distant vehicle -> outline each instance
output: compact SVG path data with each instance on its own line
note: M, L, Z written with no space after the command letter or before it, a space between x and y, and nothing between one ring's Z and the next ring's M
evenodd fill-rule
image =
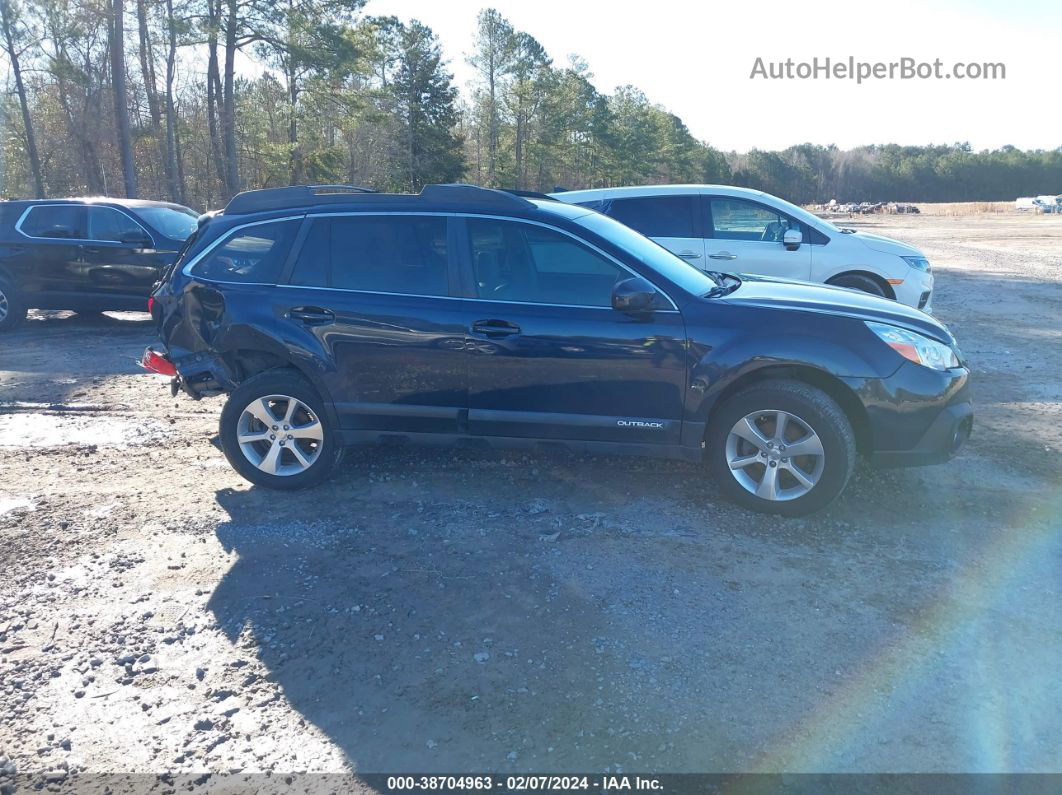
M156 201L103 198L70 198L50 200L12 200L0 202L0 331L13 328L23 320L28 309L68 309L78 311L145 310L148 295L187 238L196 229L197 213L181 205Z
M934 278L928 260L920 250L890 238L841 228L773 195L745 188L710 185L668 185L568 191L551 194L558 200L594 209L620 221L647 236L700 269L710 271L719 269L827 284L854 289L891 299L930 312Z
M919 465L946 461L967 440L972 423L968 368L951 332L930 316L891 300L819 285L700 271L621 223L581 207L465 185L434 185L415 195L376 194L340 186L276 188L240 194L207 220L152 297L162 345L145 350L143 367L171 377L171 390L198 397L228 393L218 433L226 457L239 475L260 486L285 490L313 486L329 476L344 445L372 442L592 450L704 461L728 496L754 510L794 516L821 508L842 492L859 453L883 465Z
M1062 212L1062 196L1046 195L1041 195L1035 198L1039 211L1045 213L1057 213Z
M1045 195L1041 195L1036 197L1020 197L1015 202L1015 209L1021 212L1025 212L1048 213L1049 214L1062 212L1062 196Z

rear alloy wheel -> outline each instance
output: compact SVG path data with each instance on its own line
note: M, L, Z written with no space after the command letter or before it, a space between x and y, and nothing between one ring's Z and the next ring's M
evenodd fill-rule
M310 408L296 398L285 395L269 395L254 400L244 408L237 425L237 441L245 458L264 473L277 476L288 476L302 473L311 467L321 453L323 442L323 425Z
M222 412L221 429L222 446L229 462L246 479L257 485L281 489L294 489L315 485L326 479L338 458L334 436L319 396L310 384L299 375L289 371L268 371L248 380L232 393Z
M0 332L12 329L20 324L25 317L26 307L22 304L19 292L7 279L0 277Z
M828 281L829 285L847 288L857 290L877 296L886 298L886 294L880 284L871 277L858 274L847 274Z
M706 438L706 456L709 467L723 491L737 503L756 511L794 516L806 514L824 507L842 492L853 470L856 455L854 433L842 409L824 392L803 382L779 380L755 384L733 396L713 413Z

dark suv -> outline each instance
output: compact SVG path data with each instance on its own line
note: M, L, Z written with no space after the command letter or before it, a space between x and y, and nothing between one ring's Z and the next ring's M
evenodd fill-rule
M93 311L116 310L144 310L148 295L187 238L196 227L197 214L185 206L154 201L92 198L0 202L0 331L17 326L29 308Z
M414 195L379 194L348 188L300 186L243 193L203 223L167 279L152 294L164 348L145 351L144 366L173 377L172 388L196 397L228 392L219 433L228 460L243 477L262 486L298 489L326 478L344 445L372 441L565 448L704 460L728 496L753 509L796 516L823 507L843 490L859 452L884 465L941 463L955 453L970 433L972 412L963 357L948 329L923 312L880 298L839 288L698 270L619 222L585 208L470 186L438 185Z

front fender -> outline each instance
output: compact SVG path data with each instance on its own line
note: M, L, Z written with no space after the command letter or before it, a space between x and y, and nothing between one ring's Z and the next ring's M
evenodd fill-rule
M825 329L791 330L749 335L747 330L716 340L714 344L704 341L691 343L690 354L691 360L686 419L693 423L705 423L718 399L739 381L767 368L789 368L842 382L844 378L873 379L888 376L897 369L897 363L888 357L864 353L859 345L851 345L852 335L831 337Z

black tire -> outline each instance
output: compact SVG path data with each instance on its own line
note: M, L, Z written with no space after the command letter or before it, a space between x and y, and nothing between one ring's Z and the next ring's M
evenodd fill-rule
M0 277L0 311L7 309L0 321L0 332L13 329L22 323L25 318L27 309L20 292L10 280L4 277Z
M319 484L329 477L341 454L335 429L326 412L322 398L309 381L293 370L277 369L261 373L248 379L230 394L221 415L219 432L222 448L228 461L241 476L255 485L274 489L291 490L311 487ZM303 458L310 458L313 462L293 474L269 474L251 461L236 438L245 410L255 401L270 396L282 396L302 403L321 425L321 441L312 440L276 441L277 445L298 444ZM261 455L263 462L275 443L264 439L250 445L253 454ZM298 465L291 449L278 451L280 468L290 468ZM255 426L253 432L269 433L274 428L266 428L252 419ZM283 420L278 420L274 436L281 435ZM279 412L283 412L287 404L281 402L274 404ZM297 410L304 415L302 419L307 420L303 409Z
M887 297L885 291L879 283L871 277L859 274L848 274L834 278L827 283L833 286L835 286L857 290L881 297Z
M793 517L807 514L824 508L843 491L852 473L856 460L855 436L850 423L840 406L824 392L803 382L786 380L769 380L754 384L731 397L712 413L706 436L706 460L709 470L726 496L743 507L756 511ZM823 453L822 468L814 485L804 494L791 499L769 500L752 493L739 480L730 467L727 454L727 441L735 425L749 414L762 411L784 411L806 425L818 436ZM781 479L782 468L775 475Z

